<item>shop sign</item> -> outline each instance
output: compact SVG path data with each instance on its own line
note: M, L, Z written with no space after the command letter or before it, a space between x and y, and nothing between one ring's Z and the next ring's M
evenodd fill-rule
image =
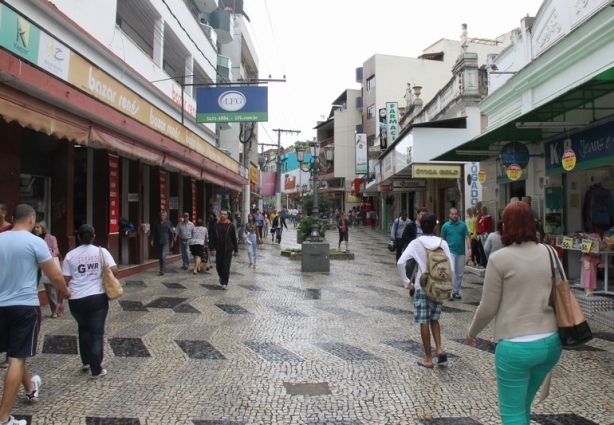
M484 183L486 180L486 171L483 169L481 169L478 173L478 180L480 183Z
M561 160L563 168L567 171L570 171L575 167L576 163L576 156L575 152L571 149L567 149L563 154Z
M392 150L385 156L383 160L382 173L381 179L384 180L388 179L390 177L395 173L394 168L395 170L394 164L395 152L396 151Z
M395 142L398 135L398 102L386 102L386 126L388 139L388 143L392 144Z
M108 154L109 162L109 233L119 233L119 159L117 155Z
M36 64L41 68L66 81L68 78L68 74L71 52L68 48L58 41L44 32L41 32L40 37L40 45Z
M412 164L412 176L419 178L435 178L456 179L461 178L461 165L442 165L420 164Z
M378 192L388 192L392 191L392 185L380 185L382 184L378 185Z
M128 196L128 202L138 202L139 200L139 194L137 193L129 193Z
M364 133L357 133L355 136L355 155L356 160L355 165L355 174L359 175L363 175L368 173L368 158L367 135Z
M563 157L566 151L570 150L574 151L576 164L573 168L574 171L582 170L607 165L611 165L614 161L614 122L610 122L599 126L585 130L575 134L571 138L567 137L551 141L544 144L546 175L551 175L568 171L564 167Z
M347 191L345 192L346 196L346 202L355 203L360 203L362 199L360 196L356 196L351 194L351 192Z
M256 167L252 166L249 167L250 181L251 183L258 184L259 180L258 170Z
M379 120L380 142L380 149L382 150L386 150L388 146L387 136L386 117L386 108L380 108L379 111Z
M526 145L520 142L511 142L503 146L501 150L501 160L502 164L508 167L513 164L521 165L521 168L525 168L528 164L530 158L529 151Z
M160 211L167 211L166 186L166 178L167 176L165 171L161 170L159 172L160 199Z
M178 210L179 208L179 198L177 197L169 197L168 203L169 207L169 210Z
M197 221L197 186L196 181L195 179L191 179L191 184L192 206L192 220L195 225Z
M0 5L1 10L0 21L0 46L23 58L32 63L36 64L38 58L40 35L41 31L38 27L25 18L21 16L11 9L3 5Z
M402 191L419 191L426 190L426 180L421 180L410 179L406 180L393 180L392 185L393 191L397 192Z
M512 164L507 167L507 176L510 180L514 181L519 180L522 174L522 167L518 164Z
M268 87L235 87L198 87L196 97L196 119L198 123L217 123L240 122L264 122L268 121Z

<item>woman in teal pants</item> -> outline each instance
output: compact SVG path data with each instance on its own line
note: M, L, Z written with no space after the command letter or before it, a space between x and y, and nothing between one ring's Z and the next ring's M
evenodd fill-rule
M493 339L498 342L495 353L495 362L501 419L504 425L529 425L532 403L545 378L557 363L562 353L562 345L558 335L558 329L555 314L549 302L552 285L549 248L537 242L533 214L527 203L516 202L508 205L503 212L503 230L501 240L504 247L491 255L486 270L482 299L469 329L467 339L469 345L476 346L476 336L495 318Z

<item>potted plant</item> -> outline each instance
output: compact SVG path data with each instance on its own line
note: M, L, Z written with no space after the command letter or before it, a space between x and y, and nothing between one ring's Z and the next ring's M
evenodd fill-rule
M303 241L310 239L312 228L312 217L306 215L299 223L297 227L297 243L301 245ZM326 231L327 227L325 221L319 218L318 223L320 237L324 238Z

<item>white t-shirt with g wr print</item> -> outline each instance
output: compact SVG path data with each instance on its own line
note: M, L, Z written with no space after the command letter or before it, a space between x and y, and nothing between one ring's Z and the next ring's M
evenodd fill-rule
M62 275L72 277L69 286L72 294L70 299L80 299L89 296L105 293L102 281L102 273L99 247L92 245L82 245L67 253L62 266ZM117 265L111 255L106 249L102 248L105 263L111 267Z

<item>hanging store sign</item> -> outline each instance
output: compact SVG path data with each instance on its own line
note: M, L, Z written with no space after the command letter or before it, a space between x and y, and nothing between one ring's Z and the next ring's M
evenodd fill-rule
M404 192L421 191L426 190L426 180L421 180L410 179L406 180L393 180L392 185L393 191L397 192L401 192L406 191Z
M386 117L386 108L382 108L380 109L379 110L379 120L380 142L380 149L382 150L386 150L388 146L387 136Z
M249 170L250 179L250 183L258 184L259 182L259 170L255 167L250 165Z
M192 206L192 221L196 226L197 220L197 186L196 181L195 179L191 179L191 184Z
M109 163L109 232L110 234L119 232L119 157L108 153Z
M570 171L575 168L576 164L576 157L577 159L575 152L571 149L567 149L563 154L561 160L563 168L567 171Z
M461 178L461 165L442 165L420 164L412 164L412 175L417 178L435 178L456 179Z
M160 211L167 211L166 185L166 178L167 176L165 171L161 170L159 172L159 177L160 199Z
M197 91L196 99L197 103L196 108L196 118L198 123L257 122L264 122L268 121L268 87L199 87Z
M522 175L522 171L523 171L522 167L518 164L510 164L507 168L507 177L512 181L514 181L519 180Z
M355 136L355 151L356 155L355 170L355 174L360 175L364 175L368 173L368 158L367 135L364 133L356 133Z
M388 138L387 142L391 145L395 142L398 135L398 102L386 102L386 122L387 138Z
M480 183L484 183L486 180L486 171L482 169L478 172L478 180Z

